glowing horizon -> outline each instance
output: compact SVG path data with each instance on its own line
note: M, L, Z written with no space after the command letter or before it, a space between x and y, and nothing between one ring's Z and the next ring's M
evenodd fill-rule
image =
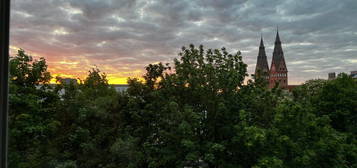
M48 66L48 70L51 74L52 78L50 82L51 83L56 83L56 77L68 78L84 80L88 75L90 70L94 68L98 68L102 73L105 73L109 84L127 84L128 77L129 78L136 78L140 80L142 80L142 76L144 73L144 66L141 71L140 69L131 71L112 73L108 73L104 70L109 70L113 71L112 67L102 66L105 68L101 68L101 66L91 65L83 66L78 62L71 62L65 59L61 61L53 62L48 59L43 55L39 53L33 53L29 51L25 50L25 53L29 55L34 59L32 60L37 60L42 57L45 58L46 62ZM10 56L14 56L16 55L18 50L23 49L23 48L11 45L10 46ZM76 68L78 65L79 67L84 70L74 72L70 69L72 68ZM133 74L130 76L125 76L125 74ZM89 61L84 61L87 62Z

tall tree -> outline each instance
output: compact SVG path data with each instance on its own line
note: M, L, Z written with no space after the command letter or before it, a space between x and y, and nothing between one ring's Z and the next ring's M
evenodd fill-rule
M51 158L50 157L52 148L50 142L50 141L55 135L55 130L60 124L56 119L54 114L56 113L56 105L59 100L57 94L50 91L50 87L48 84L51 78L51 74L47 71L47 67L45 59L34 60L23 50L19 50L16 56L10 59L10 78L9 125L9 167L27 168L28 167L44 167Z

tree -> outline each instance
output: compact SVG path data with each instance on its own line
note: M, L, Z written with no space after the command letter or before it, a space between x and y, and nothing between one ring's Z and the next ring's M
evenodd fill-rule
M333 81L312 80L294 90L293 94L287 94L279 88L268 89L262 80L243 82L247 74L247 65L243 63L240 53L229 54L225 48L204 50L203 46L196 47L191 44L188 48L183 47L178 59L174 59L174 65L158 63L148 65L142 81L135 79L128 79L129 87L126 92L117 93L108 83L106 75L97 68L90 70L87 78L80 82L64 83L62 78L57 78L58 83L54 88L48 84L51 77L44 59L34 60L22 50L11 60L10 93L10 166L17 168L39 167L70 168L104 168L139 167L143 168L186 167L230 168L237 167L252 167L256 168L279 167L356 167L357 159L356 120L356 80L343 74Z
M219 50L204 50L202 46L197 49L192 45L188 48L183 47L180 58L174 60L174 67L160 63L146 67L145 82L142 83L135 79L129 80L128 97L119 110L121 127L123 133L112 148L115 154L128 159L122 166L141 167L229 167L340 167L353 166L355 161L352 157L356 155L356 145L350 142L347 135L337 131L330 124L330 118L325 115L318 115L312 101L319 100L305 97L309 96L313 97L322 93L320 89L325 87L324 82L315 82L313 87L302 87L303 93L296 93L295 101L278 88L268 90L263 83L249 81L247 85L243 85L243 81L246 75L246 67L238 53L234 55L227 53L225 49Z
M295 101L301 102L307 107L312 108L314 114L321 117L328 118L329 125L343 135L345 140L342 144L345 153L344 158L339 159L345 161L345 165L351 167L355 167L357 162L357 144L356 135L357 126L356 122L357 114L357 103L356 98L357 92L357 81L346 74L341 73L335 80L315 80L309 81L305 84L299 87L294 90L294 97Z
M49 90L51 88L48 84L51 78L50 74L47 70L46 59L34 60L21 49L18 51L17 55L10 60L10 75L9 114L9 166L12 167L24 168L31 167L44 167L50 158L52 148L51 147L49 142L55 135L55 130L60 124L53 115L56 113L56 104L59 100L57 95Z
M174 68L160 63L156 65L150 65L146 68L147 73L144 77L146 83L143 84L135 80L129 81L130 86L128 90L129 96L133 98L132 101L135 108L128 110L127 118L131 119L125 127L129 127L131 132L138 132L138 134L129 134L133 137L138 137L139 153L145 156L141 167L181 167L186 165L197 166L203 163L213 165L224 164L226 147L226 139L233 136L232 131L234 127L233 123L238 121L238 115L234 115L235 111L238 91L243 85L243 81L246 75L246 64L243 63L239 52L233 55L228 53L225 48L205 51L202 46L196 48L192 45L188 48L183 47L179 59L174 60Z
M332 122L332 126L336 129L343 132L348 132L352 133L356 135L357 133L357 81L352 78L346 74L340 74L336 80L332 80L328 82L325 86L323 86L320 92L317 97L313 103L317 107L318 115L327 115L331 118Z
M57 165L70 165L74 164L79 167L94 168L108 166L106 167L113 167L108 165L112 164L111 161L113 156L110 152L110 148L116 139L115 136L118 132L117 116L113 110L118 105L117 98L117 94L114 88L110 87L106 78L106 75L96 68L89 71L88 77L79 83L64 84L59 77L60 84L57 87L56 92L60 91L64 93L61 96L61 101L57 107L58 112L56 117L58 118L61 123L61 127L56 132L57 137L53 142L56 147L59 156L56 156L53 161Z

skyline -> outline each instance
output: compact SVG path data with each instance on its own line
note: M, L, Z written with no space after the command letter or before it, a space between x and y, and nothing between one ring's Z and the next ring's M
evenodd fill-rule
M249 74L254 73L261 33L263 35L269 66L272 55L277 25L278 26L283 49L289 74L289 84L299 84L309 79L326 78L329 72L348 72L357 69L357 22L354 18L357 14L357 2L352 0L346 0L342 2L332 0L304 1L265 1L251 0L231 1L227 0L219 1L214 0L200 1L151 1L131 0L126 1L104 0L59 0L55 1L43 0L13 0L11 10L11 16L10 43L12 52L20 47L36 58L41 56L46 58L52 76L59 74L64 77L85 77L89 69L96 65L103 72L107 74L110 83L124 83L128 77L140 77L145 71L144 67L150 63L163 62L171 63L183 46L187 46L191 43L198 45L203 44L206 49L226 47L232 53L241 50L244 62L248 65Z

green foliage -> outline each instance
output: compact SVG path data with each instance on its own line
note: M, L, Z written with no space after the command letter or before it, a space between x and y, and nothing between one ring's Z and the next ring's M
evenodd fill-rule
M327 115L331 118L332 122L332 126L336 129L343 132L349 132L357 134L357 82L346 74L340 74L337 79L329 82L321 89L321 93L317 95L317 99L313 103L317 108L319 115Z
M147 65L143 83L137 79L128 79L129 87L126 92L118 93L109 85L105 74L100 72L97 68L90 70L87 78L80 82L66 84L63 79L57 78L58 84L53 87L47 84L50 78L44 58L34 62L22 49L11 61L10 106L10 167L19 168L41 167L66 168L117 168L123 167L138 168L195 167L223 168L250 167L258 168L307 167L357 167L356 112L357 81L342 73L335 81L312 80L294 90L292 94L287 94L278 88L269 90L263 80L249 81L245 86L243 82L247 74L247 65L243 63L240 53L229 54L225 48L204 50L203 46L196 47L191 44L188 48L183 47L173 66L161 63Z
M47 72L47 67L46 62L44 58L40 58L40 60L35 60L33 61L32 57L26 54L24 50L20 49L15 57L10 60L10 79L13 84L19 85L27 87L33 87L39 84L47 84L51 78L50 74L51 73Z
M9 144L9 167L17 167L21 168L32 167L43 167L49 161L52 150L49 141L55 136L55 132L61 123L53 116L56 112L56 105L59 100L57 94L48 91L49 87L48 83L51 78L50 74L47 71L47 66L44 59L36 60L33 61L31 56L27 55L23 50L19 50L17 55L10 60L10 72L9 119L9 133L10 137Z

